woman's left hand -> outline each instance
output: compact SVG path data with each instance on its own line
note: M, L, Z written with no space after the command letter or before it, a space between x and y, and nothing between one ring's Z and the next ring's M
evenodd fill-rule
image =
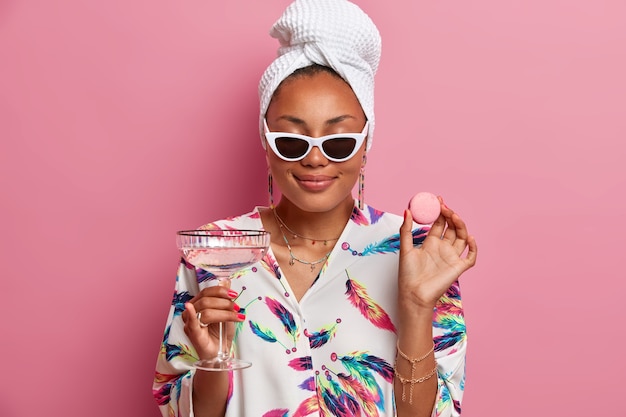
M444 204L442 198L438 196L441 206L441 214L433 224L421 247L414 247L412 235L412 217L409 210L405 210L403 223L400 230L399 298L401 303L409 303L421 308L434 308L438 300L459 277L464 272L475 265L477 254L477 246L474 237L469 235L466 225L460 217Z

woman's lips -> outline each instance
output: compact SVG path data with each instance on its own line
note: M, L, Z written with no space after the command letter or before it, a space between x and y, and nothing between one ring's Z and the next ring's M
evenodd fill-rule
M322 191L326 189L331 186L335 179L335 177L326 176L318 175L305 175L303 176L295 176L296 180L297 180L301 187L311 191Z

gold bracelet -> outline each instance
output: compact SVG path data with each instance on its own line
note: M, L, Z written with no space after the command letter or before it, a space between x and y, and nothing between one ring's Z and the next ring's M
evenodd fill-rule
M435 362L435 368L426 375L415 380L414 376L416 364L426 359L434 350L434 342L432 348L428 352L422 356L417 358L411 358L406 355L399 347L399 341L397 347L398 354L404 359L411 363L411 379L402 378L397 371L397 367L398 366L394 366L394 374L397 376L401 383L403 388L402 391L402 401L404 402L406 397L405 394L405 385L407 382L411 384L410 389L410 393L409 404L412 404L412 399L413 385L416 383L421 383L432 377L435 373L437 368L436 359Z
M405 353L401 351L399 347L399 343L397 343L397 350L400 356L411 363L413 367L417 363L422 361L428 357L434 350L434 344L433 342L433 347L424 355L418 358L414 358L414 359L408 357Z
M394 368L394 374L399 380L402 385L402 402L406 402L405 385L410 382L409 404L412 404L412 399L413 387L415 384L422 383L431 378L437 371L437 364L435 360L435 367L428 373L420 378L414 379L413 378L409 379L404 378L398 373L396 365Z

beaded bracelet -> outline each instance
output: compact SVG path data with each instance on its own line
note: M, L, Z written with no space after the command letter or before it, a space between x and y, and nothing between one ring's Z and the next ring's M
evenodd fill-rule
M402 385L402 402L406 401L405 387L406 383L410 383L409 404L412 404L412 400L413 386L417 383L421 383L429 379L436 373L437 369L437 363L435 360L435 366L430 372L423 376L419 378L415 379L414 376L416 364L426 359L434 350L434 343L432 348L428 352L422 356L418 358L412 358L408 357L405 353L401 351L398 343L397 348L398 354L404 359L411 363L411 378L409 379L403 377L398 373L397 368L397 360L394 366L394 374L399 380Z

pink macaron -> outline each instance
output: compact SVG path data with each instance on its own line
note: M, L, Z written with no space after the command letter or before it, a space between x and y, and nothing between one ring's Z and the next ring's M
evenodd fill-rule
M409 205L409 209L412 215L414 221L420 224L431 224L439 217L441 210L441 205L439 200L434 194L427 192L420 192L411 198Z

